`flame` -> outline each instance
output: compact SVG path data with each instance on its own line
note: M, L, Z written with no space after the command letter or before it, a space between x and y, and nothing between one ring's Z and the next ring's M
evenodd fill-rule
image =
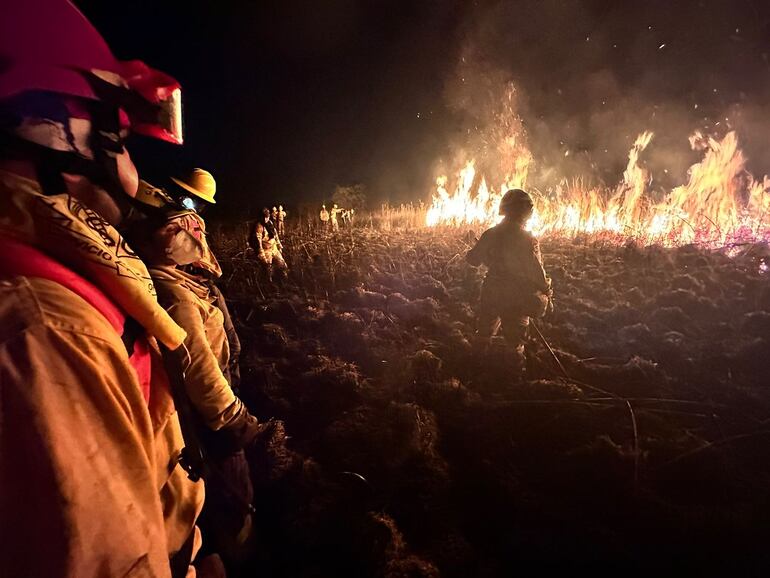
M689 243L711 246L770 239L770 224L767 219L770 202L770 177L755 180L745 169L746 161L734 131L729 132L720 140L696 132L690 138L691 148L703 151L703 159L689 168L687 182L667 193L649 190L650 176L640 162L640 156L653 139L653 133L648 131L639 135L631 148L622 181L613 189L586 187L581 179L568 183L561 183L545 193L533 193L535 208L526 228L537 236L550 235L573 237L583 234L602 234L620 240L632 238L645 244L679 245ZM459 172L454 193L449 193L447 176L440 176L436 182L437 189L425 220L428 226L445 225L492 224L500 220L497 210L503 193L510 188L524 188L533 157L514 135L504 140L499 151L509 153L508 167L510 171L499 188L490 190L484 176L476 175L475 160L469 160ZM652 201L655 196L663 198L658 202Z

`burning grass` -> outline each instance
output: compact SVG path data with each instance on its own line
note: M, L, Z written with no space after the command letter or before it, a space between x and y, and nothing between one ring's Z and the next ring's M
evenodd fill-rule
M714 253L691 245L673 249L579 239L542 242L546 269L555 281L556 311L539 324L570 377L563 377L544 345L532 340L530 374L521 382L510 372L511 353L504 343L484 344L475 337L473 309L482 275L462 259L479 229L379 230L362 226L331 235L305 230L288 235L284 243L291 269L290 281L280 290L266 284L238 232L215 235L224 283L244 345L242 395L260 417L281 417L291 438L286 446L270 448L261 466L278 470L258 483L260 522L269 554L255 554L254 567L277 576L508 576L518 572L623 567L633 574L658 570L752 573L768 565L766 520L770 518L770 392L767 388L766 361L770 355L770 298L766 245L745 245Z
M746 159L739 146L737 134L731 130L719 139L696 132L689 139L693 150L702 152L703 159L689 168L687 182L667 192L655 190L651 185L654 177L641 160L642 154L653 139L653 132L644 132L638 136L628 155L628 164L617 187L588 186L580 179L562 183L545 191L534 191L535 210L526 227L537 236L549 234L569 238L585 234L602 234L621 243L630 238L646 245L680 246L694 243L702 246L719 247L729 243L770 240L770 178L756 179L745 169ZM477 174L474 160L469 160L454 180L454 192L449 194L447 175L437 178L437 188L426 216L426 225L492 223L498 218L497 209L506 189L524 186L532 160L530 152L521 147L513 153L512 172L507 172L503 183L496 189L489 186L484 174Z

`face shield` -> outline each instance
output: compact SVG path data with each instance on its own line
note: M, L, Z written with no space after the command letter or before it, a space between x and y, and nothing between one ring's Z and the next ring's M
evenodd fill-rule
M158 92L156 106L152 107L138 106L133 110L127 109L133 132L177 144L183 144L182 102L181 97L181 89L177 87L169 91L163 90Z
M95 93L103 100L119 108L125 116L132 132L177 144L183 144L182 97L181 88L178 82L171 77L149 67L141 61L120 62L121 70L120 74L101 70L90 70L89 79Z

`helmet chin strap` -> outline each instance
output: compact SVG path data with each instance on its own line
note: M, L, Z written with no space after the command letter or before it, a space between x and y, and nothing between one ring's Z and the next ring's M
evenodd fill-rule
M24 111L11 109L3 110L0 134L0 152L3 157L30 162L34 166L38 181L45 195L64 194L68 189L62 174L70 174L83 176L94 185L107 192L121 210L129 211L131 207L128 202L131 196L126 193L120 177L119 164L120 155L124 153L123 140L120 136L119 110L100 102L89 102L88 106L88 148L93 158L87 158L79 153L66 119L60 118L54 122L63 123L73 147L69 150L63 150L59 147L47 146L45 142L28 139L15 129L27 118L47 119L46 109Z
M96 179L91 179L95 184L103 188L114 198L116 202L120 202L120 197L127 196L120 179L118 167L118 157L124 150L124 142L120 135L119 111L111 106L106 106L100 102L94 102L90 108L91 112L91 122L90 145L94 155L93 164L96 168Z

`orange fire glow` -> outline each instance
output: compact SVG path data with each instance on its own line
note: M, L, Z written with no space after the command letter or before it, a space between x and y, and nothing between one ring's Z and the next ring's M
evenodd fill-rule
M736 134L730 131L721 140L695 132L689 140L693 150L703 151L703 159L689 168L687 182L668 192L649 190L650 176L640 162L640 156L653 139L653 133L645 132L639 135L629 153L622 181L613 189L598 187L584 187L581 180L561 184L546 192L532 191L536 208L526 227L534 234L573 237L583 234L596 234L619 240L634 239L642 243L672 246L690 243L717 246L738 242L769 240L770 178L756 179L745 169L746 160L739 146ZM502 195L508 188L525 186L532 159L528 149L510 145L517 155L508 165L513 170L497 188L490 188L485 178L476 174L475 162L471 160L459 171L453 193L449 193L447 175L437 178L437 188L427 214L426 225L492 224L500 219L497 210Z

